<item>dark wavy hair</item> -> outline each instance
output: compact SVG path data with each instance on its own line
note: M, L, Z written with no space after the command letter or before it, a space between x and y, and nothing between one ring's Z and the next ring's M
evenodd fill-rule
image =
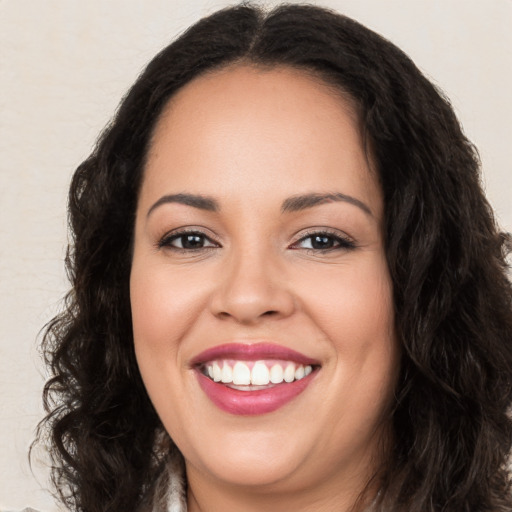
M306 5L282 5L269 12L251 5L243 4L220 11L198 22L154 58L124 98L113 121L102 134L91 156L79 166L73 177L69 195L70 240L66 262L71 286L62 312L48 324L43 342L44 354L52 374L43 391L47 415L39 427L39 441L49 444L53 468L52 479L63 502L72 510L87 512L136 510L151 491L172 445L144 389L134 354L129 295L132 238L137 197L152 132L165 104L180 88L203 73L239 63L266 67L287 66L311 73L350 97L358 106L368 151L377 169L385 200L385 246L393 286L397 336L401 344L401 370L390 420L394 434L390 456L376 474L380 489L376 510L427 512L512 511L511 485L507 464L512 441L512 423L507 413L512 403L512 286L506 272L510 238L499 231L481 187L478 156L472 144L466 139L447 99L423 75L400 49L355 21L328 10Z

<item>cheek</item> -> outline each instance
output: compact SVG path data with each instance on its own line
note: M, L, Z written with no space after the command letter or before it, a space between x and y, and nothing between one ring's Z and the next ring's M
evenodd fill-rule
M130 294L135 345L162 346L169 350L174 350L178 348L177 344L180 338L197 317L206 293L205 287L208 280L193 279L184 272L172 271L164 265L160 265L147 269L141 269L134 260L130 282Z
M171 272L167 265L142 265L134 258L130 280L130 294L135 351L140 372L151 401L170 434L180 436L179 432L185 429L182 419L186 417L186 410L192 405L183 397L187 396L187 381L186 376L189 371L182 354L184 341L193 330L204 303L205 290L200 281L192 282L186 272ZM176 416L175 411L182 411Z
M326 269L325 273L317 272L313 279L309 278L303 281L303 285L312 291L305 305L310 316L321 329L323 336L323 343L330 346L334 356L329 362L332 380L332 387L338 390L334 400L341 400L346 404L350 403L356 416L374 415L377 410L386 408L393 393L398 371L399 350L394 331L394 311L391 283L385 259L375 256L359 264L355 264Z
M357 264L348 264L318 270L313 274L303 274L302 287L310 292L302 294L307 308L326 332L333 343L338 344L339 348L356 351L386 343L393 334L394 316L391 283L385 260L377 255L373 255Z
M204 285L207 281L191 281L186 272L171 272L167 265L155 265L150 268L134 260L130 282L130 292L135 353L140 372L149 396L156 410L171 436L180 438L187 409L191 407L190 401L184 399L189 393L190 379L186 379L189 372L183 352L186 339L194 329L204 303L205 292ZM174 413L181 410L180 414Z

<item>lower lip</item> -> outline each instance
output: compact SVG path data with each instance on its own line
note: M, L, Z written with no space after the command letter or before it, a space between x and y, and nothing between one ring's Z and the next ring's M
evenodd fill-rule
M243 391L230 388L222 383L214 382L197 370L198 381L202 389L211 401L218 407L224 411L232 414L241 415L258 415L273 412L286 404L303 392L310 383L316 371L303 378L289 383L278 384L272 387L264 389L252 391Z

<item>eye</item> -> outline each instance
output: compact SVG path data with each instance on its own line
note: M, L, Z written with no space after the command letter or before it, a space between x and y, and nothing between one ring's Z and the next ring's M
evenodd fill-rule
M195 251L207 248L218 247L218 244L214 242L204 234L200 232L180 232L172 234L163 237L158 244L159 248L165 247L178 250L187 251Z
M292 249L304 249L312 251L328 251L340 249L343 250L350 250L356 247L355 243L351 240L338 234L327 232L315 232L303 237L293 244Z

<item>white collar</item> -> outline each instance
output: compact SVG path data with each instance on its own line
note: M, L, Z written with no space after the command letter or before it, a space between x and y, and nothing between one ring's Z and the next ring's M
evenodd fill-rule
M185 468L183 458L176 448L170 452L168 463L156 482L153 493L153 503L151 512L187 512L186 483ZM145 508L140 510L146 510Z

